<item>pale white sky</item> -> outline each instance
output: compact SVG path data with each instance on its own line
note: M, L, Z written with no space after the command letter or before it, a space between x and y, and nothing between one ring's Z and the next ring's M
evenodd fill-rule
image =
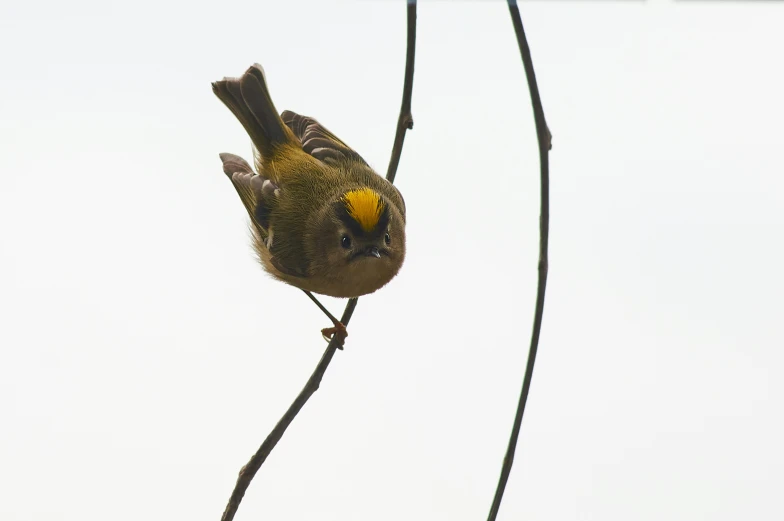
M276 106L316 117L384 173L399 111L405 53L404 2L136 2L123 5L83 2L4 3L0 10L0 486L0 520L218 520L240 469L297 393L324 350L318 330L330 324L300 292L267 278L252 258L243 207L221 170L219 151L249 155L250 144L241 126L211 92L210 81L242 73L253 61L264 64ZM540 353L514 468L500 520L778 520L784 518L783 381L784 205L784 72L784 5L769 3L532 2L521 5L552 135L551 267ZM537 277L538 158L527 88L505 2L422 2L413 99L414 128L407 137L397 180L408 206L408 256L403 271L386 289L359 302L345 352L338 353L322 385L252 483L236 519L400 520L484 520L497 479L525 363ZM326 299L337 313L343 303Z

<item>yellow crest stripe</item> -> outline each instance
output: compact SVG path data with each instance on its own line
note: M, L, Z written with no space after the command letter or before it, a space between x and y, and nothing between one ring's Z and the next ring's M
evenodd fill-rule
M365 187L346 192L342 199L348 213L362 228L366 232L372 231L378 223L384 208L384 203L379 194L370 188Z

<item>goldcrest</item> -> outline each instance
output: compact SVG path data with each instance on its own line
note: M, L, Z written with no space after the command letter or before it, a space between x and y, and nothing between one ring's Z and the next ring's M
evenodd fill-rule
M228 78L212 83L213 91L245 128L254 146L255 171L242 157L231 154L220 154L224 171L233 184L250 217L254 248L264 269L274 277L300 289L334 297L347 298L369 294L384 286L399 272L405 257L405 203L398 189L375 172L362 157L314 119L287 110L279 115L272 102L262 67L256 63L239 78Z

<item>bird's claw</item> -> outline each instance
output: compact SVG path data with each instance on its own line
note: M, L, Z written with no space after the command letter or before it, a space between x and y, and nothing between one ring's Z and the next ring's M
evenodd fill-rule
M327 342L331 341L334 335L338 341L337 348L342 350L344 343L345 339L348 335L345 325L340 322L335 322L334 326L332 327L322 329L321 332L323 337Z

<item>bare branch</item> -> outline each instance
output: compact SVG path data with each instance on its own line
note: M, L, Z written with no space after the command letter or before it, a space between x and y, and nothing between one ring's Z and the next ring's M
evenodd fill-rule
M329 343L316 368L297 397L264 441L258 450L240 471L238 479L222 517L221 521L232 521L248 487L259 469L283 435L290 424L310 397L319 387L323 376L336 351L340 341L337 334ZM340 321L345 325L348 324L355 308L357 303L357 299L350 299Z
M300 393L248 463L241 469L235 486L221 519L223 521L232 521L248 487L259 469L301 409L318 388L323 377L336 351L340 346L342 338L336 333L329 343L321 359ZM412 128L413 124L410 107L412 94L415 50L416 22L416 0L407 0L407 50L403 100L387 176L390 182L394 181L402 150L406 130ZM359 300L355 298L349 300L340 321L343 325L347 326ZM310 294L308 295L330 319L335 319L316 298Z
M547 126L535 76L533 64L516 0L508 0L508 5L516 35L527 79L531 99L538 139L540 162L541 190L540 232L538 274L538 283L532 334L527 363L517 409L511 434L494 498L488 517L488 521L495 521L497 516L512 466L525 408L530 388L541 329L548 269L549 209L549 156L548 152L551 148L551 135Z
M404 90L394 143L386 177L390 182L394 182L401 154L406 131L413 128L414 121L411 112L411 102L413 85L415 54L416 34L416 0L408 0L407 7L407 47L406 62L404 82Z

